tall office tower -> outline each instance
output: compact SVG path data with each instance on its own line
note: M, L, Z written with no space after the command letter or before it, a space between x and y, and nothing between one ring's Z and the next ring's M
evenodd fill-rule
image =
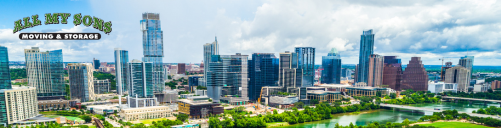
M374 44L375 34L373 34L372 29L371 29L367 31L363 31L363 33L361 36L360 44L359 63L357 70L357 75L355 83L362 82L368 83L369 64L369 60L370 56L371 55L373 54L373 50Z
M154 64L151 62L143 62L134 59L131 63L130 61L127 68L128 72L127 76L129 92L129 96L133 97L144 98L152 98L154 95L153 88L154 90L154 84L153 86L154 81L152 77Z
M383 70L383 85L388 85L389 88L400 91L400 89L402 78L402 70L401 61L399 58L398 60L396 56L384 56L384 62L385 62Z
M151 62L153 65L152 80L153 78L153 92L162 92L165 88L163 77L163 58L164 54L163 41L163 32L161 29L160 19L158 13L143 13L141 22L140 20L141 26L141 30L143 33L143 55L144 53L143 62Z
M311 47L296 47L295 50L296 55L297 53L297 58L298 68L303 70L302 71L303 75L302 76L302 87L310 87L314 85L314 81L315 69L314 70L315 62L315 48Z
M127 66L129 60L128 55L128 51L126 50L122 50L119 48L115 48L114 52L115 58L116 85L117 92L119 95L123 95L125 94L123 93L128 91L127 87L128 83L127 76L128 73Z
M401 88L403 90L409 89L413 89L415 91L427 91L428 89L428 77L427 72L424 67L421 60L420 61L420 57L412 57L403 73L403 78Z
M332 48L330 52L329 52L327 56L322 56L322 65L323 69L321 75L321 83L332 84L340 84L341 79L340 79L342 74L341 71L341 60L340 56L338 52L335 48Z
M8 89L12 88L11 83L9 67L8 51L6 47L2 46L0 46L0 89Z
M466 68L459 65L457 65L453 67L446 70L445 82L448 83L457 83L458 85L458 90L456 91L464 92L468 92L468 88L470 84L470 70Z
M303 87L303 81L302 83L303 75L303 70L298 68L298 57L297 53L292 53L288 51L283 52L285 53L280 53L279 60L279 86L282 86L285 90L287 92L294 93L298 93L297 87L298 88Z
M444 67L442 67L441 76L441 80L444 81L445 81L446 71L447 69L452 68L452 62L446 62Z
M241 55L239 52L235 55L212 55L210 60L212 61L208 64L209 68L207 72L207 93L209 97L213 99L213 102L219 102L222 95L231 96L237 97L248 98L248 76L247 78L248 72L248 55Z
M217 41L217 37L215 37L215 41L212 43L208 43L204 44L203 49L204 47L204 58L203 63L204 61L204 76L205 84L202 86L206 86L207 84L207 73L209 70L209 64L211 61L211 56L214 55L219 55L219 46Z
M473 72L472 68L474 63L474 56L464 56L466 57L461 57L459 61L459 64L457 65L461 65L461 66L466 68L466 69L470 70L470 72L468 77L471 78L472 72Z
M78 99L82 102L87 102L91 100L95 100L93 71L93 67L92 64L88 63L71 63L67 65L69 78L70 83L71 99Z
M98 70L100 66L100 61L99 60L94 58L93 61L93 63L94 69Z
M37 47L32 47L32 49L25 49L25 55L28 84L29 86L36 87L38 99L63 99L66 94L63 73L64 75L63 65L63 61L62 50L56 50L44 52L40 52L40 49Z
M186 64L184 63L178 63L178 68L177 72L178 70L177 74L185 74L186 72Z
M342 73L341 73L343 78L345 79L343 80L348 80L352 79L352 75L353 71L347 68L342 68Z
M279 66L279 59L272 53L256 53L252 54L252 60L248 60L249 93L249 100L257 100L259 97L261 92L261 88L264 86L277 86L278 80L279 74L278 76Z
M368 86L373 87L379 87L382 85L383 81L383 74L384 60L383 56L381 56L377 54L372 54L369 59L369 67L368 82Z

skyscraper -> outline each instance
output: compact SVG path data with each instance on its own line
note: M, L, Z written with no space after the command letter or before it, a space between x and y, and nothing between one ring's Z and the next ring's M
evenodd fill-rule
M93 71L93 67L92 64L88 63L71 63L69 64L68 65L68 72L70 84L71 98L72 99L79 99L81 103L82 102L87 102L91 100L95 100Z
M372 54L369 59L368 82L368 86L373 87L379 87L381 84L382 86L383 78L383 74L384 60L383 56L378 55L376 54Z
M329 52L327 56L322 56L322 65L323 69L321 75L321 83L332 84L340 84L341 79L340 79L342 74L341 71L341 60L340 56L338 52L335 48L332 48L330 52Z
M207 91L208 97L212 98L214 102L219 102L222 95L227 95L225 96L248 98L248 76L247 78L248 72L248 55L241 55L239 52L235 55L212 55L211 60L209 64L204 66L209 66L207 73L207 80L206 78L207 86Z
M452 62L446 62L444 67L442 67L441 76L441 80L444 81L445 81L446 71L447 69L452 68Z
M427 91L428 89L428 77L427 72L424 67L420 59L420 57L412 57L403 73L403 79L401 89L405 90L408 89L412 89L415 91Z
M127 68L128 60L128 51L126 50L122 50L119 48L115 48L114 54L115 56L115 62L116 86L117 92L119 95L123 95L124 93L122 92L127 92L127 76L128 72Z
M448 83L457 83L458 85L458 90L456 91L464 92L468 92L468 88L470 84L470 78L471 78L470 74L470 70L460 65L457 65L453 67L446 70L445 82Z
M472 69L474 61L474 56L464 56L466 57L461 57L459 61L459 64L457 65L461 65L461 66L466 68L466 69L470 70L470 72L468 77L471 78L471 76L473 71ZM460 86L459 84L458 86Z
M32 49L25 49L25 55L26 65L28 84L29 86L36 87L37 93L37 97L40 99L64 99L65 94L66 96L63 73L63 61L62 50L56 50L44 52L40 52L40 49L37 47L32 47Z
M252 54L252 60L248 60L248 64L249 90L249 99L252 100L257 100L260 95L261 89L261 87L266 86L277 86L279 74L278 75L279 67L279 59L275 57L276 56L272 53L256 53Z
M302 71L303 75L302 76L302 87L309 87L313 86L314 82L315 68L314 70L315 62L315 48L311 47L296 47L295 50L296 55L297 53L297 58L298 68L303 70Z
M133 97L144 98L152 98L154 95L154 90L153 92L154 87L153 83L154 83L153 75L153 67L154 67L152 62L143 62L134 59L131 63L130 61L127 66L127 72L129 91L129 96Z
M177 69L178 73L176 74L185 74L186 72L186 64L184 63L178 63L178 71Z
M384 63L385 61L383 72L383 85L388 85L389 88L396 90L400 90L401 83L402 79L402 70L401 61L399 58L398 60L396 56L384 56Z
M93 61L93 63L94 69L98 70L100 66L100 61L99 60L94 58Z
M12 88L11 83L9 67L9 63L8 52L7 48L3 46L0 46L0 89L10 89Z
M280 61L279 66L279 86L283 87L287 93L299 93L299 88L304 86L302 81L304 77L303 76L303 70L298 68L298 54L293 52L285 51L284 53L280 53L279 60ZM305 99L306 97L305 95L304 97L300 97L300 99Z
M363 31L363 33L361 36L360 44L359 63L357 70L357 74L355 83L362 82L368 83L369 61L370 55L374 54L373 53L374 42L375 34L373 34L372 29L371 29L367 31Z
M214 55L219 55L219 46L217 41L217 37L215 37L215 41L212 43L208 43L204 44L204 61L203 59L204 67L204 81L207 82L207 73L209 70L209 65L211 61L211 56ZM206 86L208 84L206 83L202 86Z
M161 29L160 19L158 13L143 13L142 15L143 19L140 21L141 25L141 30L143 33L143 55L144 53L143 62L151 62L153 65L152 79L153 83L153 92L161 92L164 90L163 69L163 58L164 54L163 49L164 51L163 44L163 32Z

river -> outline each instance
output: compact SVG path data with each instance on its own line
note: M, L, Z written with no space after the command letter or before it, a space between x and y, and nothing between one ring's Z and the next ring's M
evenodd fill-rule
M336 123L345 126L349 125L351 121L355 125L366 125L370 123L375 122L383 123L390 122L394 123L396 122L400 123L407 118L412 121L416 121L420 118L425 115L432 115L432 112L416 113L395 110L385 109L378 109L380 110L365 111L358 114L351 114L347 113L339 114L334 114L333 119L304 123L286 126L280 127L281 128L330 128L334 127ZM446 102L436 103L419 104L409 105L411 106L431 108L439 108L443 110L450 110L455 109L461 112L470 112L474 110L478 110L480 108L485 108L489 106L495 106L499 107L499 104L489 104L485 107L483 103L474 103L472 106L465 102L460 103Z

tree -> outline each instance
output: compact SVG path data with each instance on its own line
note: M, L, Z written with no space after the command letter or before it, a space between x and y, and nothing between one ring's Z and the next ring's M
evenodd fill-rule
M402 122L405 126L409 126L410 122L407 118Z
M391 99L396 99L397 96L396 93L391 93L390 95Z
M295 105L294 106L297 108L303 108L304 104L303 102L297 102L293 104Z
M84 121L88 123L89 122L91 122L92 118L88 116L84 115L78 117L84 120Z
M310 103L314 104L318 104L320 102L316 99L314 99L310 101L312 102Z
M181 121L184 122L185 120L189 118L189 116L188 115L183 113L179 113L176 117L176 119Z

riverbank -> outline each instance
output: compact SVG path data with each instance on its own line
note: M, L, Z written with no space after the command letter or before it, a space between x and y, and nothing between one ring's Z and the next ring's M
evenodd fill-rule
M484 126L480 124L476 123L473 123L469 121L462 119L464 120L440 120L433 122L428 121L426 122L420 122L412 124L409 125L412 126L417 125L422 126L432 126L440 128L491 128L493 127Z

